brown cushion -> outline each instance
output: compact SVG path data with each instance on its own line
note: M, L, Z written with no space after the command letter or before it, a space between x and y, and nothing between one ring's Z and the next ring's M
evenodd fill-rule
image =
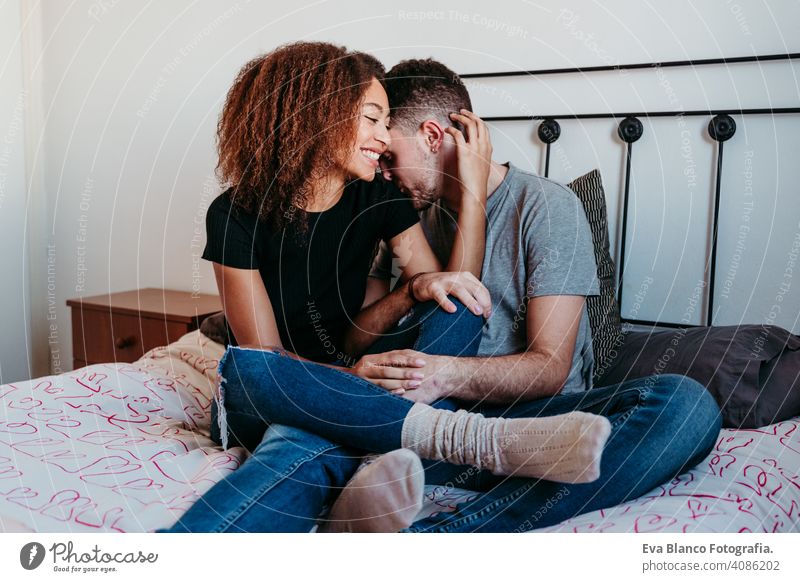
M778 326L742 325L738 326L704 327L656 332L628 332L624 338L624 344L619 350L620 356L598 384L604 386L656 374L681 374L691 377L705 386L715 398L722 411L724 428L757 428L800 415L800 337Z
M201 333L210 339L225 346L231 344L230 337L226 319L223 310L206 318L201 322L200 329Z
M622 340L622 334L620 322L620 311L616 300L615 265L610 251L606 202L600 172L596 169L568 183L568 187L573 190L580 200L588 220L592 235L600 293L596 296L587 297L587 311L590 324L595 365L594 382L599 381L616 359Z

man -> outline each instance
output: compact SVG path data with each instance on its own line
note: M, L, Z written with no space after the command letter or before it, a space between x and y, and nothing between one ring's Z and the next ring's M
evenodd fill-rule
M521 531L553 524L580 513L614 505L643 494L706 457L720 429L719 409L704 387L683 376L658 376L592 391L593 357L585 298L598 292L591 236L580 201L568 188L506 164L492 162L487 184L486 243L481 279L492 297L492 313L484 327L477 357L424 356L425 366L413 370L425 376L418 387L401 391L404 397L421 402L467 408L491 416L518 418L557 414L577 410L603 415L611 421L612 432L603 454L600 478L591 483L566 485L544 480L500 477L445 463L427 464L424 477L429 484L455 483L484 493L450 513L441 513L411 525L408 531ZM456 152L461 144L452 113L472 109L468 93L456 74L434 60L409 60L396 65L386 76L391 110L391 147L380 163L385 178L393 180L421 211L423 229L441 263L447 263L456 233L456 217L464 202L458 174L465 169ZM377 531L395 522L386 518L420 505L418 488L407 486L408 496L380 497L385 483L417 482L421 465L397 454L397 459L384 459L358 472L334 505L325 531ZM366 308L371 326L355 325L351 343L360 350L396 323L403 310L385 299ZM367 296L367 304L388 293L391 258L385 247L377 258ZM393 355L366 356L369 366L398 368ZM472 123L465 131L486 132L485 125Z

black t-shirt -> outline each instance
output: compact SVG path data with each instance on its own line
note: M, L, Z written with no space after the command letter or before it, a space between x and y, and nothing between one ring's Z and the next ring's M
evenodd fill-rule
M348 357L343 352L342 337L363 303L367 278L376 246L380 240L389 240L417 223L419 217L410 202L390 183L376 176L373 182L357 180L347 185L341 198L332 208L320 213L306 213L309 227L304 235L298 235L291 226L280 231L232 203L230 189L211 202L206 216L207 244L202 258L230 267L242 269L258 269L270 299L284 347L306 358L321 362L331 362Z

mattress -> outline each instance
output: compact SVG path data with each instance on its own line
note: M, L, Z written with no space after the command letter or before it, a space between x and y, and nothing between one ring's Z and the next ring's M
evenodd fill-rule
M145 532L170 526L210 487L240 466L247 454L241 447L223 451L209 439L211 396L223 347L195 331L166 347L155 349L133 364L99 364L58 375L0 386L3 415L0 419L0 531L73 532ZM581 532L784 532L800 530L800 418L756 430L723 430L712 453L697 467L637 499L612 508L586 514L538 531ZM478 495L472 491L428 486L421 517L440 511L450 511L460 502Z

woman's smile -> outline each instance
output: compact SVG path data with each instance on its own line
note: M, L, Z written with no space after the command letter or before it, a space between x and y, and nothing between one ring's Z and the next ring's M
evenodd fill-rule
M366 148L361 148L362 154L377 168L379 159L382 153L374 149Z

